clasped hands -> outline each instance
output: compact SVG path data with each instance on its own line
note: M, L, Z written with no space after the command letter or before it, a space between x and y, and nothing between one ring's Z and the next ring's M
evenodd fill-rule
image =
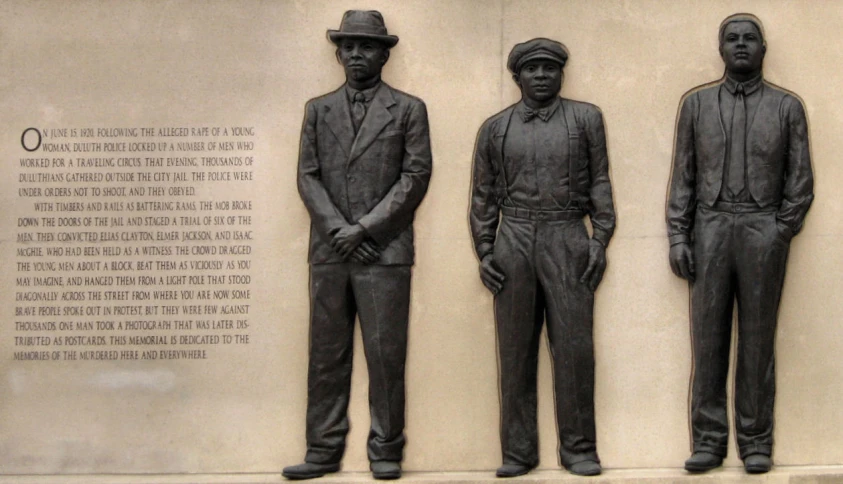
M345 260L350 260L364 264L370 264L375 262L379 259L381 250L372 240L367 239L365 229L359 224L347 225L334 233L330 243L331 247Z
M598 240L591 239L589 243L589 255L587 268L579 279L580 283L587 285L592 292L596 290L603 277L607 263L605 253L605 247ZM480 276L483 283L493 294L497 295L502 289L506 276L495 262L493 254L488 254L482 260L480 266Z

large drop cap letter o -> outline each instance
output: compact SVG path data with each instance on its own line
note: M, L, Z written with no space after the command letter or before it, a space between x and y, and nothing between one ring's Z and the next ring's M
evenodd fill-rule
M31 152L37 151L42 142L42 136L39 130L33 127L30 127L23 131L21 138L21 142L22 146L26 151ZM32 148L28 148L26 141L27 135L30 131L34 131L37 135L37 141L36 145Z

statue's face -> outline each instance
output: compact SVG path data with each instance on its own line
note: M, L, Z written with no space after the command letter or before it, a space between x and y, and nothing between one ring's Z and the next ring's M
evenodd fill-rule
M529 61L525 63L516 77L516 81L522 91L522 95L538 103L544 103L552 99L557 96L561 88L563 76L562 72L562 68L558 63L548 60L538 59L533 61Z
M361 84L373 79L381 74L382 69L388 58L388 50L381 43L367 39L358 39L348 38L341 41L338 46L337 55L341 63L344 67L347 79L354 81Z
M745 74L760 70L766 50L761 34L753 23L748 21L736 21L726 25L720 44L720 53L728 72Z

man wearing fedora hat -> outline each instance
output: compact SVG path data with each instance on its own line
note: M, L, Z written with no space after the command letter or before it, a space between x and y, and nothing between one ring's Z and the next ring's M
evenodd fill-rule
M291 479L315 478L339 470L349 426L347 411L349 399L355 317L359 317L368 369L371 424L368 440L368 454L375 479L399 479L403 455L405 399L404 374L407 346L411 269L414 260L413 223L415 211L427 191L432 165L426 105L419 99L395 89L380 80L381 71L399 37L389 35L379 11L347 11L338 30L328 30L328 38L337 45L336 57L344 67L347 82L337 90L308 102L302 131L298 170L298 189L312 219L309 251L311 312L306 430L307 450L304 463L284 468L283 475Z
M537 400L537 358L542 326L546 319L553 368L556 412L562 464L574 475L598 475L601 471L596 445L594 414L593 298L606 266L605 249L614 231L615 219L602 114L596 106L559 97L568 52L561 43L540 37L514 46L506 63L522 93L522 100L488 119L481 127L476 145L470 215L471 230L480 266L481 280L494 295L499 362L503 466L497 470L497 477L512 477L525 474L538 464ZM583 220L587 213L594 233L589 239Z

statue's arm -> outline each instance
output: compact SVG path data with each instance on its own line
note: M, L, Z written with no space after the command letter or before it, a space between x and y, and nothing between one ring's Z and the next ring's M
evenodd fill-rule
M690 244L690 235L693 228L694 215L696 208L696 167L694 121L698 101L695 94L684 96L680 108L676 128L672 168L668 191L666 210L667 229L670 245L669 261L672 270L677 276L693 281L695 272L693 253Z
M427 111L424 103L419 100L414 100L407 114L404 135L404 153L401 174L382 200L368 213L358 220L358 224L362 226L368 235L382 247L386 247L391 240L407 228L412 222L415 210L421 202L427 190L432 171L432 158ZM386 163L392 160L382 160Z
M786 160L785 175L782 202L776 217L780 224L792 236L796 234L801 230L805 217L814 197L813 190L813 174L810 153L810 147L807 121L803 105L800 100L792 96L787 96L783 102L783 116L785 120L788 132L788 150Z
M697 98L692 94L683 99L676 128L671 177L670 178L666 214L668 235L671 245L690 242L690 234L693 227L694 214L696 207L696 164L694 134L694 115L696 110Z
M480 130L476 143L473 162L472 183L469 218L472 237L478 259L482 261L485 256L492 254L499 220L499 201L495 189L496 176L490 151L491 145L490 127L487 122Z
M300 195L310 215L312 223L321 236L327 241L337 232L349 224L335 205L321 181L321 171L317 148L317 132L316 128L317 118L316 108L311 102L306 105L306 112L301 135L299 158L298 163L297 184Z
M593 210L590 216L593 232L593 239L601 243L603 247L607 247L615 228L615 212L613 203L612 190L609 174L609 164L604 124L601 112L595 107L589 110L586 118L586 130L589 154L589 166L591 185L589 192L589 197Z
M480 130L476 143L473 163L471 196L469 218L472 237L476 253L480 262L480 278L484 285L494 294L499 293L505 280L505 275L495 261L493 254L499 218L499 201L495 189L496 176L491 155L490 125L488 121Z

